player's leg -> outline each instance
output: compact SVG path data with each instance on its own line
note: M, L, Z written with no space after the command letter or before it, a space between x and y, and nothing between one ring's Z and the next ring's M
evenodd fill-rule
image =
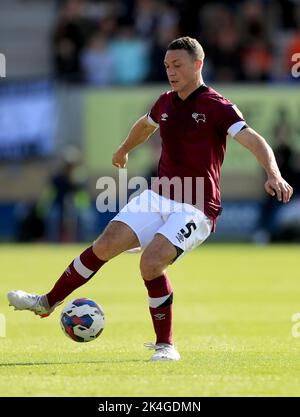
M180 356L173 345L172 328L172 314L173 292L172 287L165 270L177 257L177 251L174 245L164 236L160 234L156 234L154 238L144 251L140 263L141 274L148 292L149 309L151 316L156 336L156 344L146 344L146 347L152 348L156 351L150 360L179 360Z
M9 292L8 297L10 304L19 310L30 310L43 317L48 316L54 309L58 305L70 294L76 289L89 281L102 266L109 260L128 249L138 246L139 242L134 232L128 225L118 221L112 221L94 243L76 258L69 265L55 284L51 291L44 295L40 296L34 294L30 294L20 290Z
M196 209L195 210L186 212L184 210L170 214L166 222L157 232L153 240L145 250L141 259L141 273L148 291L149 299L149 308L156 336L156 344L152 346L156 351L151 360L178 360L180 357L173 345L172 332L172 312L173 292L171 284L164 270L177 259L193 249L203 242L209 235L211 231L212 223L203 213Z

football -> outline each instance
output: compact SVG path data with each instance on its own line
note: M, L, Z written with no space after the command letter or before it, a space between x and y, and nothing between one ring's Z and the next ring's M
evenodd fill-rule
M104 318L104 313L101 307L91 299L84 298L74 300L63 308L60 318L60 322L63 332L74 341L79 342L88 342L97 338L102 332L104 328L105 319Z

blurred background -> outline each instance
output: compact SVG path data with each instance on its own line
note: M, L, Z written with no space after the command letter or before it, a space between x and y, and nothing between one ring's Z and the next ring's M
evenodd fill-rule
M198 38L206 54L203 73L205 82L226 96L240 108L248 124L264 136L273 147L283 176L294 188L295 194L292 202L284 207L264 193L265 174L251 154L230 138L222 175L223 211L218 224L217 233L210 241L249 241L259 244L282 241L293 242L300 240L300 77L292 73L293 55L300 52L300 0L219 1L149 0L42 0L0 0L0 51L6 62L6 71L1 70L0 87L0 242L83 242L93 240L115 213L97 213L95 202L98 194L96 183L100 176L118 176L118 171L110 165L112 153L125 136L134 121L149 110L159 94L168 88L163 62L166 47L173 38L186 35ZM131 153L128 167L130 175L154 176L159 154L159 131L147 143Z

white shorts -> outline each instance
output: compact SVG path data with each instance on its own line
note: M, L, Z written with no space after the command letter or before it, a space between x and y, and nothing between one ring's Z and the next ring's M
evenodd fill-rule
M135 233L140 243L141 248L144 249L153 239L156 234L161 234L167 238L176 248L178 254L177 259L198 246L209 237L214 223L201 211L189 204L181 203L165 198L150 190L145 190L138 196L133 198L111 221L119 221L128 225Z

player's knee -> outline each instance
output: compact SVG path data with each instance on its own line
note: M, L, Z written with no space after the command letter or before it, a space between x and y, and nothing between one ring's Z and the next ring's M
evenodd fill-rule
M112 242L110 242L110 239L103 235L101 235L93 244L93 252L94 252L96 256L103 260L107 260L111 259L114 255Z
M156 278L160 275L162 274L164 268L162 263L159 259L155 259L155 257L151 256L148 255L144 253L141 258L140 265L140 271L143 279L147 281L147 280L151 280Z

